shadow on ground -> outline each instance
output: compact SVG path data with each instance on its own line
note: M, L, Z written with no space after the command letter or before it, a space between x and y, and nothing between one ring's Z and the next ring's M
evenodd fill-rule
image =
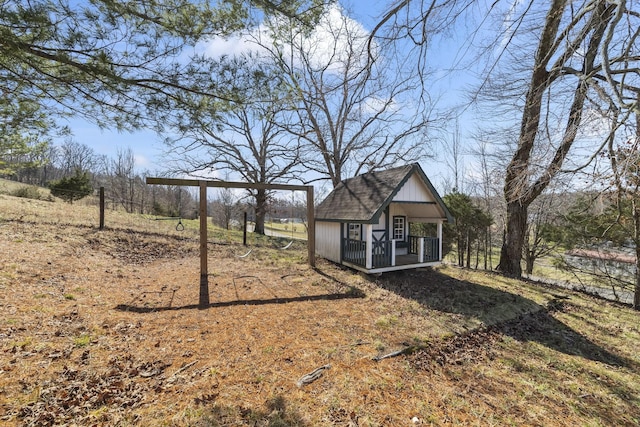
M157 305L144 302L140 296L136 297L133 301L127 304L120 304L115 307L116 310L139 313L148 313L166 311L170 311L194 309L206 309L236 306L256 306L274 304L285 304L297 302L322 301L329 301L347 299L356 299L365 297L364 292L353 287L342 293L331 293L315 295L306 295L287 297L279 297L260 299L239 299L227 301L213 302L207 305L192 304L179 306L173 306L170 301L167 305ZM153 292L156 293L162 293L171 294L171 290L164 292ZM173 295L171 295L171 300L173 299Z
M264 405L264 409L251 409L240 406L234 407L215 405L209 409L205 415L193 425L196 426L206 426L210 427L217 426L243 425L264 426L296 426L303 427L307 425L298 412L288 407L285 399L281 394L268 400Z
M415 300L426 308L443 312L461 315L478 319L489 329L511 337L521 342L534 341L554 350L570 355L578 356L615 366L626 366L628 361L606 350L555 318L553 313L565 310L567 303L560 300L552 300L548 306L542 306L531 300L512 293L470 282L456 279L431 270L389 273L377 279L377 285L404 297Z

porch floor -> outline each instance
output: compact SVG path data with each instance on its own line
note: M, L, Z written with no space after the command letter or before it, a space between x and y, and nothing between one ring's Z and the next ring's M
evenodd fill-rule
M409 254L405 255L396 255L396 263L395 261L396 266L406 265L417 264L418 262L418 255L416 254Z

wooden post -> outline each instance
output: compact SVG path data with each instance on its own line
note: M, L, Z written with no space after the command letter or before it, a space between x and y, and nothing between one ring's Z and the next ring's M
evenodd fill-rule
M308 238L307 242L308 248L308 263L311 267L315 267L315 219L314 196L314 189L312 185L307 188L307 219L308 223L307 232Z
M257 189L299 191L307 191L308 247L308 262L311 267L315 267L315 225L314 190L312 186L278 184L230 182L228 181L202 181L190 179L158 178L146 177L146 183L152 185L164 185L200 187L200 206L199 210L200 222L200 257L201 263L200 296L200 307L209 307L208 277L207 264L207 202L206 197L207 187L224 188Z
M200 204L199 208L200 226L200 283L199 304L200 308L207 308L210 303L209 298L208 275L207 254L208 256L207 243L207 181L199 181L200 193Z
M247 213L245 210L244 214L243 233L243 245L246 246L247 246Z
M104 187L100 187L99 192L99 200L100 198L99 206L100 212L99 229L102 230L104 229L105 221L105 194Z
M373 251L373 239L372 228L373 228L372 224L364 224L365 242L365 265L366 269L372 269L373 267L372 259Z

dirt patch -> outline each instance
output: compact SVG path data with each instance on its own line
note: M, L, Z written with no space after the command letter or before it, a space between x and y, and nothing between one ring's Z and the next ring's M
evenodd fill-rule
M418 369L425 370L431 372L436 372L436 367L441 367L447 365L462 365L472 363L481 363L487 360L491 360L495 355L494 349L495 343L501 339L501 334L493 328L484 328L482 329L458 335L435 342L431 343L427 346L418 350L408 357L411 364Z
M127 264L138 265L147 264L160 259L171 258L181 258L192 255L197 254L198 248L197 242L193 239L137 232L129 230L115 230L110 232L90 233L87 237L87 244L91 250L103 252Z

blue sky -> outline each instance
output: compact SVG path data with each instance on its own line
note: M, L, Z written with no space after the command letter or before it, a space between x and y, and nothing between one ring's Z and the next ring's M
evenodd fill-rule
M149 171L157 173L163 170L163 166L165 146L162 141L162 137L151 131L127 132L120 132L108 129L101 129L95 125L83 119L74 119L67 122L73 133L73 140L91 146L97 153L113 157L118 149L131 148L136 159L137 168L141 171ZM365 29L371 30L388 6L388 0L358 1L343 1L343 7L348 11L352 11L348 15L362 24ZM462 90L467 82L465 77L444 72L438 72L435 77L438 89L434 92L434 96L440 97L442 103L451 104L456 102L463 97ZM442 184L445 177L449 172L441 159L427 159L421 163L436 187L439 191L443 191ZM449 67L457 50L452 40L441 45L432 58L435 67L444 69Z

